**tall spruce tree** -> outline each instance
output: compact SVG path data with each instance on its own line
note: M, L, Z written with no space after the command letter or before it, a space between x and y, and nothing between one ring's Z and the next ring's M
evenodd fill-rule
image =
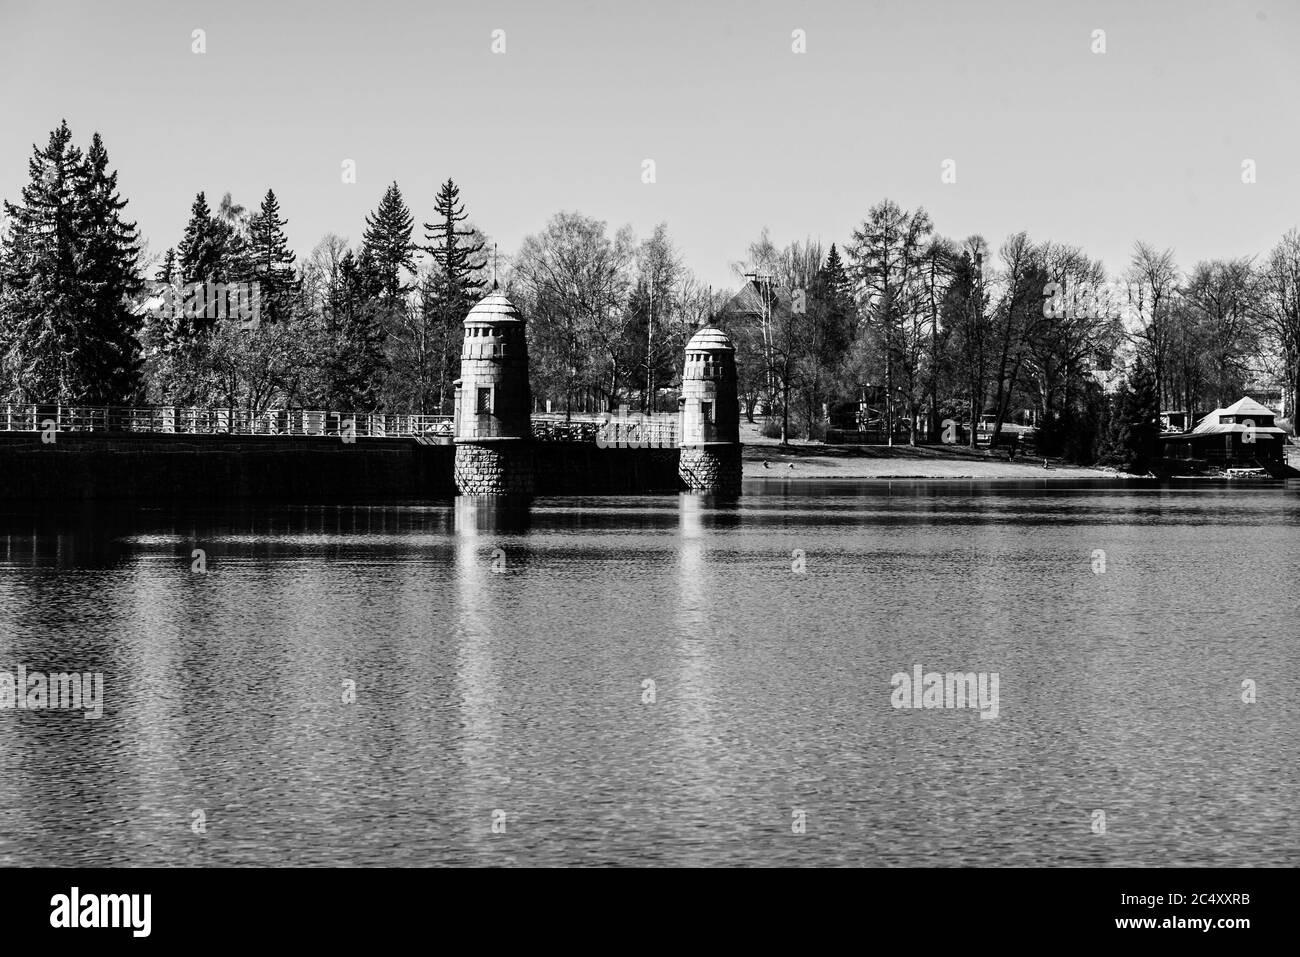
M433 258L433 269L421 289L421 314L424 340L442 344L436 361L438 369L438 411L442 411L449 399L455 353L460 349L460 326L466 313L483 296L486 261L483 255L484 246L475 231L458 227L469 218L459 198L459 189L450 178L442 185L435 201L436 222L424 224L426 245L422 248Z
M1146 362L1139 356L1126 383L1122 385L1113 400L1108 447L1102 459L1103 464L1113 464L1131 473L1141 475L1150 471L1158 454L1160 424L1160 406L1156 379Z
M382 296L386 276L368 248L363 248L359 257L348 251L340 261L336 281L330 289L324 309L325 340L323 401L331 408L350 411L371 411L377 407L383 375L387 368L383 347L385 335Z
M808 292L806 325L803 331L802 354L799 358L799 378L804 399L809 437L816 435L821 421L822 405L831 399L835 381L852 344L856 315L853 302L851 283L836 247L833 243Z
M386 190L377 209L366 217L366 226L363 238L363 254L368 253L382 279L382 295L390 305L400 303L409 287L402 282L402 270L414 271L414 253L416 249L412 242L413 218L397 184L393 182Z
M192 363L203 353L203 343L195 340L192 321L183 315L183 276L175 247L166 251L154 277L159 305L147 314L141 336L145 356L146 401L161 404L192 404L201 389Z
M832 243L821 273L823 286L829 291L834 291L837 296L851 297L851 281L848 276L835 243Z
M180 244L177 248L179 274L172 277L180 285L232 282L242 277L246 253L245 243L239 231L222 217L213 213L209 207L204 192L199 192L192 206L191 216ZM177 315L170 336L177 341L186 341L199 332L209 330L216 320L216 310L202 307L198 315ZM194 296L191 290L185 298Z
M30 183L22 189L20 204L4 203L8 227L3 257L4 293L0 302L6 381L11 398L21 402L69 400L80 388L75 352L77 313L81 310L75 282L77 181L82 174L82 156L65 121L51 133L45 149L34 148L29 165Z
M102 404L131 400L138 384L137 322L126 301L140 286L136 229L120 217L126 203L120 199L102 142L97 135L87 156L72 144L72 135L65 120L51 135L45 149L34 147L29 166L30 183L22 189L21 203L3 203L9 224L0 258L0 317L0 339L6 390L16 401Z
M95 386L92 401L112 402L134 397L140 385L140 317L131 306L131 299L144 288L138 268L139 239L135 223L127 223L121 216L127 204L117 192L117 172L109 169L108 154L97 132L86 155L85 174L80 183L80 196L82 253L81 268L89 289L90 309L87 317L93 328L87 330L92 366L88 371Z
M835 244L831 244L825 264L817 275L816 297L825 310L823 320L826 325L824 341L828 361L845 354L851 345L856 319L856 306L854 301L852 284Z
M171 284L177 275L178 267L175 247L167 248L163 256L155 277L156 282Z
M294 262L295 258L289 247L283 228L288 221L280 218L280 208L273 190L268 189L259 209L249 220L249 236L240 279L260 283L261 321L277 322L291 318L297 289Z
M187 283L222 282L228 280L233 265L228 248L228 232L213 215L203 192L198 192L191 208L191 216L177 250L179 266L183 281Z
M441 188L435 202L435 211L441 219L433 224L424 223L426 244L425 249L432 257L442 280L441 284L444 297L450 302L474 304L482 295L484 290L483 275L487 264L483 256L484 243L478 241L474 231L457 227L469 218L459 198L459 189L450 178Z

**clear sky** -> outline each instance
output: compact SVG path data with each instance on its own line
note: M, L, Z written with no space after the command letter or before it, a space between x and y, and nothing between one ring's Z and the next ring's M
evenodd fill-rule
M292 245L304 257L326 231L359 241L365 215L395 178L420 224L431 218L436 183L454 177L473 219L508 253L559 209L574 209L646 235L662 219L691 267L708 283L734 285L730 267L765 224L778 244L810 236L842 243L881 197L928 208L940 232L958 238L979 232L995 246L1011 231L1078 244L1113 270L1125 264L1135 238L1175 249L1185 269L1201 258L1263 253L1300 217L1300 2L1140 2L723 2L719 0L370 2L0 0L0 196L14 199L25 181L29 150L66 116L81 144L101 131L133 217L155 253L179 241L194 193L205 189L213 206L225 190L252 207L270 185L278 192ZM1257 163L1257 183L1242 184L1242 160ZM357 183L340 182L344 159L356 161ZM194 29L206 30L206 54L191 53ZM945 159L956 161L957 183L940 182ZM506 53L492 54L492 30L505 30ZM642 160L655 160L657 182L642 183ZM806 54L791 52L795 29L806 31ZM1091 52L1096 29L1105 30L1106 53Z

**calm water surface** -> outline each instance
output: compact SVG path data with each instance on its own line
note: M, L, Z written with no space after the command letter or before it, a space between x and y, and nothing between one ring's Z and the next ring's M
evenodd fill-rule
M901 865L1293 865L1300 863L1300 589L1300 489L1280 486L1175 488L995 483L767 483L750 484L734 506L688 497L540 499L526 512L450 500L400 506L8 515L0 519L0 670L103 671L105 714L96 722L73 712L0 710L0 865L400 864ZM975 710L892 708L891 676L925 670L999 673L999 717L983 721ZM207 573L191 571L192 549L206 551ZM1257 703L1242 703L1242 680L1257 682ZM191 831L194 810L206 813L206 834ZM804 811L807 833L791 833L794 811ZM1106 834L1093 834L1094 811L1105 811ZM496 810L505 811L505 834L491 830ZM345 682L356 681L356 703L343 702Z

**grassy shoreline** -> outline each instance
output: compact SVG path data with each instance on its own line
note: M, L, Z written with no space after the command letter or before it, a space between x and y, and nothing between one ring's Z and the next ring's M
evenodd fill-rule
M1019 479L1025 480L1058 479L1121 479L1130 477L1116 471L1070 465L1041 458L1031 458L1014 461L966 449L896 446L848 446L755 444L745 446L743 458L744 478L801 479Z
M741 440L744 444L743 474L746 479L766 478L795 479L1011 479L1029 480L1054 479L1120 480L1133 477L1114 470L1071 465L1058 460L1030 457L1008 461L1006 454L955 446L885 446L829 445L818 442L794 441L784 447L776 440L763 437L756 426L742 423Z

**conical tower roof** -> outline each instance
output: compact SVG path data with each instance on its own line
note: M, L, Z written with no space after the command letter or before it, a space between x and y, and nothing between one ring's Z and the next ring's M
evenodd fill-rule
M465 320L465 324L476 322L490 322L494 323L509 322L523 322L523 316L514 304L501 292L494 290L477 303L468 313Z
M734 351L734 347L727 335L717 328L711 327L706 327L697 331L688 342L686 348L688 350L730 350Z

